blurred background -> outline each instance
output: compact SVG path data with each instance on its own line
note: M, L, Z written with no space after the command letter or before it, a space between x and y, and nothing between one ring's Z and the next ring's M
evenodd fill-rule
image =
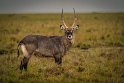
M61 9L63 8L65 12L72 12L72 8L74 8L78 11L77 12L105 12L124 12L124 1L122 0L103 0L105 1L101 0L10 0L12 1L8 0L1 0L0 3L0 13L60 13Z

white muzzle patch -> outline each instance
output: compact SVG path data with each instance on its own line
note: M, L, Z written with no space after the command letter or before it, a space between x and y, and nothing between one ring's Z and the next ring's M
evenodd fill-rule
M72 35L68 35L68 39L71 40L72 39Z

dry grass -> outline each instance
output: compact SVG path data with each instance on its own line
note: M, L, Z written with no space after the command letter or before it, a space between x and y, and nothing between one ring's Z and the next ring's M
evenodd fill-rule
M75 33L76 37L74 46L73 46L63 59L63 63L62 66L58 66L54 63L54 59L52 58L41 58L34 56L31 59L29 63L28 70L27 72L19 73L21 72L17 69L20 63L20 61L23 56L21 56L18 60L17 57L16 50L18 42L25 36L29 34L35 34L48 35L46 36L53 35L62 35L63 33L60 29L59 27L60 23L60 15L58 14L32 14L26 15L22 14L18 15L12 14L14 15L0 15L0 83L9 83L7 82L14 83L25 83L29 82L34 83L39 83L43 82L44 83L48 82L52 83L56 82L63 83L87 83L91 82L96 83L124 83L124 55L123 57L124 51L124 14L122 13L110 14L112 13L106 14L102 14L94 13L92 14L79 14L80 21L79 19L79 21L80 29ZM72 14L66 14L65 17L66 21L70 27L73 21L70 19L74 18L70 16Z

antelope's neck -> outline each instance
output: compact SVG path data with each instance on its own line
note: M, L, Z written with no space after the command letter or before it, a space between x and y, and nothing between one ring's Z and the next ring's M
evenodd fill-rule
M71 47L73 43L71 39L70 41L66 36L63 36L63 42L64 46L66 49L67 50Z

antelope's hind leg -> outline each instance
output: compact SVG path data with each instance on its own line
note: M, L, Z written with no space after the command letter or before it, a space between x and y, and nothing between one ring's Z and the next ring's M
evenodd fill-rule
M31 53L28 52L25 45L21 45L21 47L24 57L21 61L20 68L21 72L23 69L27 70L28 63L31 56Z
M29 58L25 57L24 57L21 62L20 67L21 72L23 69L27 70L27 66L29 61Z

